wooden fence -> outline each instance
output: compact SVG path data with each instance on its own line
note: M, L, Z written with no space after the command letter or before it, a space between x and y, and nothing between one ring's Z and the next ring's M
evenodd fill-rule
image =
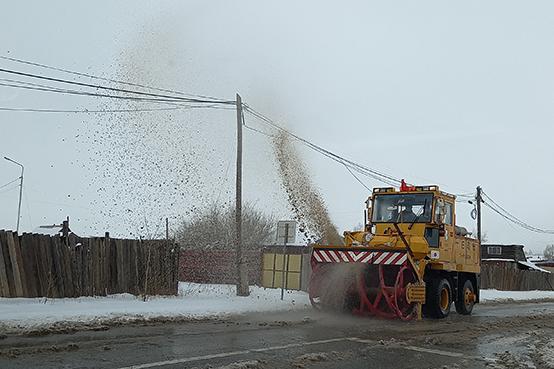
M531 270L522 270L518 268L516 262L483 262L481 266L481 289L495 289L509 291L549 290L554 290L554 274Z
M137 295L177 295L179 255L178 248L171 242L164 240L139 240L117 239L107 237L87 238L78 238L71 234L67 237L23 233L19 236L13 232L0 230L0 297L63 297L94 296L121 293L129 293Z

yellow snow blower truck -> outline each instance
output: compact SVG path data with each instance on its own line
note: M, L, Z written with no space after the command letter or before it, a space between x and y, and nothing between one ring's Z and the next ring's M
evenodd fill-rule
M346 309L358 315L368 315L405 320L420 319L424 316L432 318L445 318L449 313L453 301L458 314L471 314L474 304L479 302L480 242L470 235L465 228L456 226L455 196L439 190L438 186L411 186L402 181L399 191L394 188L375 188L367 202L365 230L361 231L344 232L344 245L314 245L311 259L312 272L309 289L309 297L314 308L321 309L333 308Z

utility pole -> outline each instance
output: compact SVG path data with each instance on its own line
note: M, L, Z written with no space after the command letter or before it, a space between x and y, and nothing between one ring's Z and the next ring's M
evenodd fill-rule
M240 95L237 92L236 97L237 127L237 151L236 174L236 207L235 211L236 219L235 245L236 249L236 259L237 281L236 290L237 296L249 296L249 287L247 270L243 255L242 244L242 130L243 120L242 103Z
M287 254L286 251L287 246L287 242L289 235L289 224L285 222L285 234L282 255L283 255L282 266L281 283L282 281L281 296L281 300L285 299L284 298L284 291L286 287L287 289L288 275L288 263L289 259ZM285 264L285 260L286 258L286 262Z
M482 190L480 186L479 185L476 189L476 199L477 219L477 237L479 241L480 243L481 241L482 232L481 225L481 210L482 194Z
M24 166L21 164L7 157L4 157L4 159L13 163L21 167L20 184L19 198L18 207L17 223L16 230L17 234L19 232L20 218L21 208L22 198L23 180L24 170Z

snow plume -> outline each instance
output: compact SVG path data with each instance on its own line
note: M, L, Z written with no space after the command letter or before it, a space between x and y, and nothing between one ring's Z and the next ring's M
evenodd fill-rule
M299 230L309 242L327 243L336 244L342 244L342 240L330 218L329 213L321 196L315 186L310 179L309 173L304 164L299 154L292 144L287 135L281 131L273 138L273 144L276 158L278 165L278 170L282 185L287 195L290 206L295 218L299 223Z
M234 124L221 124L234 121L234 115L222 110L189 109L191 104L164 104L118 99L112 99L100 106L104 109L154 109L141 113L101 115L90 121L82 134L83 143L82 147L90 152L91 163L84 163L91 173L90 186L98 192L91 205L100 213L98 224L93 227L100 231L108 229L113 236L150 238L163 237L166 216L172 228L183 219L202 212L213 200L225 207L230 196L232 177L226 175L233 153ZM133 38L124 43L117 61L117 79L135 83L179 90L182 85L193 84L194 78L182 63L184 50L174 24L168 20L164 23L157 18L135 32ZM152 93L169 94L164 92L148 90L116 84L110 86Z

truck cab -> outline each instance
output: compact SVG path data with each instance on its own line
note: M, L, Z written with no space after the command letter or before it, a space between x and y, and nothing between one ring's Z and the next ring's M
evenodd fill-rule
M381 247L385 245L389 245L400 248L405 247L399 239L394 224L398 226L415 254L421 257L428 257L431 261L430 266L434 269L463 271L476 273L480 272L479 242L464 228L456 225L456 196L441 191L437 186L409 186L396 191L392 188L376 188L367 202L368 206L368 221L364 238L369 247Z

